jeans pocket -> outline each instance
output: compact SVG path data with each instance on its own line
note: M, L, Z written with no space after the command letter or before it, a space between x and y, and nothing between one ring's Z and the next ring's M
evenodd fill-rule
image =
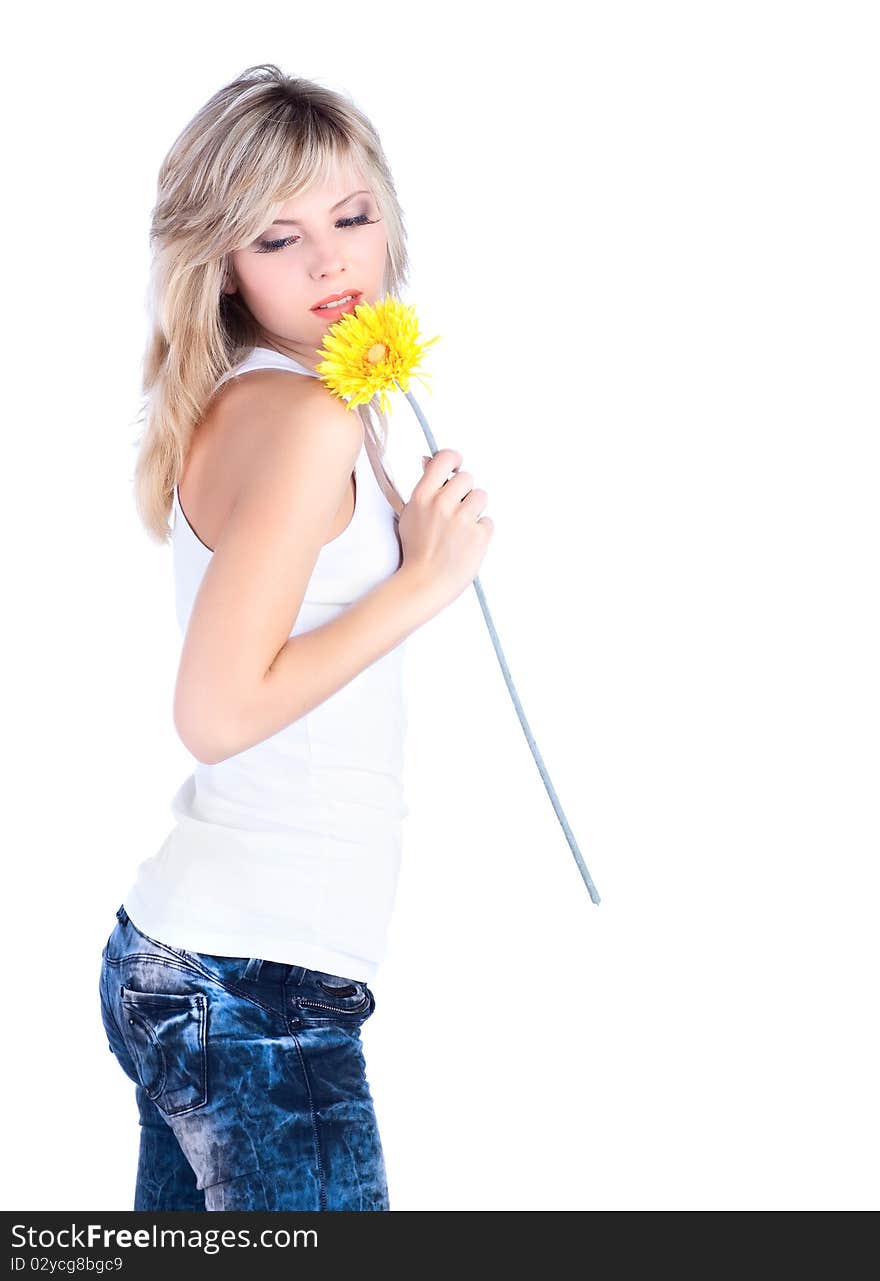
M375 1007L375 999L366 982L347 978L323 972L311 970L306 973L301 984L296 990L295 999L301 1013L308 1021L323 1022L340 1019L345 1023L362 1023L371 1015Z
M123 985L120 989L120 1000L124 1018L122 1030L125 1042L137 1067L140 1082L150 1099L169 1117L195 1110L207 1103L207 995L198 992L182 994L138 991Z

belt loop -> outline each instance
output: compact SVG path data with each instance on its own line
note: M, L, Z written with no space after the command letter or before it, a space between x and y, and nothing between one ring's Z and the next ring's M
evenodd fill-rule
M258 980L263 962L261 958L250 958L244 971L243 978L251 980Z

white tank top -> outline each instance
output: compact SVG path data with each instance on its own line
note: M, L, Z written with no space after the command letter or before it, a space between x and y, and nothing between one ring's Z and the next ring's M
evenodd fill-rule
M197 764L170 802L176 823L158 851L141 863L123 903L135 926L148 935L182 949L218 955L273 960L367 981L373 978L384 955L399 873L402 819L408 813L402 781L406 712L403 665L405 644L400 644L307 714L264 741L216 765ZM396 570L402 559L395 512L383 494L363 445L355 466L355 513L344 531L322 547L291 636L319 627ZM172 542L177 620L184 634L201 578L213 554L188 523L175 488ZM257 347L218 383L255 369L278 368L317 377L316 372L273 350Z

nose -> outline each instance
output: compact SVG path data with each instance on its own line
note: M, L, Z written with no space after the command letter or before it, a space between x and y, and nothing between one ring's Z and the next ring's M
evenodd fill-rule
M336 246L328 245L324 249L320 245L315 248L313 260L311 266L311 275L316 280L322 281L343 274L346 268L345 262L341 255L338 244Z
M328 292L333 292L337 287L341 290L344 286L345 282L345 269L340 265L328 265L324 268L313 273L313 278L317 284L325 284L328 288Z

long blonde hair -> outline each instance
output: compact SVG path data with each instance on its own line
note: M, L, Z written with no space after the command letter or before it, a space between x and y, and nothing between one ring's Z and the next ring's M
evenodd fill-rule
M380 140L372 124L347 97L307 79L288 77L274 64L260 64L249 68L211 97L181 132L161 164L150 230L151 264L148 296L149 333L143 363L141 411L136 421L144 423L134 474L135 505L146 530L156 541L167 543L174 486L178 482L193 433L215 391L218 382L260 339L258 326L238 293L224 293L230 252L247 245L279 214L285 202L329 175L336 159L352 159L364 173L386 226L387 248L382 294L398 298L409 277L403 217ZM383 463L389 425L375 398L357 408L394 494L401 499Z

